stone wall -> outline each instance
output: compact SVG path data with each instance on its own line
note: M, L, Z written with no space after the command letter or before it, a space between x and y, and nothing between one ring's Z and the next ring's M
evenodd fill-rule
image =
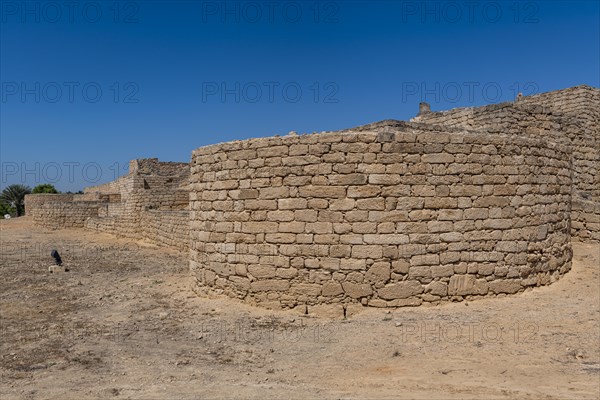
M191 270L197 279L199 292L221 293L252 303L276 308L311 307L321 304L346 305L356 303L380 307L413 305L491 294L516 293L528 287L550 283L569 270L571 257L569 218L572 164L568 147L523 135L519 137L391 121L340 132L246 140L199 148L193 152L191 182Z
M113 234L118 236L118 231L115 227L117 219L116 217L101 217L93 216L89 218L84 222L84 228L101 232Z
M53 229L57 229L67 227L84 227L85 222L88 218L97 216L99 208L108 200L106 197L66 194L34 194L25 196L25 211L27 215L31 215L35 223L41 226Z
M85 194L93 194L97 193L110 194L119 194L125 197L133 190L134 186L134 181L133 176L129 175L120 177L113 181L100 185L85 188L84 191Z
M189 197L188 187L189 167L188 163L160 162L156 159L131 160L129 173L112 182L101 185L86 188L84 194L68 195L26 195L26 213L33 215L34 222L42 226L54 228L67 227L83 227L124 237L147 240L158 245L168 246L187 251L189 239L188 217Z
M88 218L85 222L85 228L140 240L144 240L157 245L170 247L185 251L189 250L189 211L185 210L174 211L154 210L141 211L139 221L137 221L136 228L132 229L130 224L126 223L123 219L114 217L96 217Z
M189 163L173 162L162 162L155 158L151 158L149 159L137 159L130 162L129 170L131 174L140 175L145 175L168 176L168 177L179 176L185 178L189 176Z
M525 133L559 142L566 141L572 147L573 161L573 202L592 200L600 204L600 90L586 85L522 98L514 103L505 103L475 108L462 108L441 112L423 113L411 121L437 125L475 129L482 129L492 133L512 134L519 135ZM574 228L580 224L574 224L572 235L576 236L586 231ZM577 222L586 223L577 219L582 214L578 213L571 218ZM587 235L581 239L587 239L600 233L596 230L594 235Z
M181 211L170 211L148 210L141 213L140 233L142 238L157 244L172 247L184 251L189 250L189 211L185 210Z
M389 120L343 131L239 141L198 148L192 154L191 175L189 163L164 163L154 159L132 160L129 174L107 184L87 188L84 195L26 195L26 210L38 224L54 228L66 226L82 227L190 251L190 267L200 293L222 294L267 307L315 310L319 307L335 307L340 313L353 306L398 307L516 293L531 287L550 284L571 268L571 239L600 242L600 90L586 86L578 87L519 99L514 103L420 114L412 123Z
M581 241L591 241L600 242L600 202L596 201L587 200L579 198L572 201L572 210L571 214L572 218L571 225L572 227L573 237Z
M25 205L25 215L32 215L35 208L39 208L43 204L47 202L72 202L74 195L72 194L38 194L34 195L26 195L24 203Z
M181 218L187 214L186 210L189 205L189 193L187 189L189 176L189 163L161 162L154 158L148 159L131 160L129 168L129 173L113 182L95 187L87 188L85 192L120 193L120 199L119 203L108 203L100 209L98 217L89 219L86 223L86 228L110 233L120 236L135 239L142 239L158 245L169 246L183 250L187 250L188 242L188 222L182 223Z

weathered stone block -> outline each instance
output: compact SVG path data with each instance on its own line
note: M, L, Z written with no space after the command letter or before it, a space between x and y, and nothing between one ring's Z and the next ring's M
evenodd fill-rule
M389 245L394 245L409 244L409 236L404 234L366 234L362 236L366 244Z
M428 209L444 209L442 208L450 209L458 207L458 202L456 198L438 197L426 197L425 200L424 207Z
M267 220L269 221L282 222L286 222L293 221L294 217L294 212L292 211L271 211L267 212Z
M365 275L365 278L372 283L377 284L383 284L390 280L390 276L391 270L391 266L389 262L375 262L368 270Z
M430 267L431 269L431 276L435 278L446 277L452 276L454 273L454 265L435 265Z
M517 293L522 288L520 279L504 279L502 280L494 280L489 282L489 288L491 292L498 293L505 293L510 294Z
M445 297L448 293L448 286L446 283L439 281L434 281L429 283L429 284L425 286L425 293L429 293L433 295L438 296Z
M334 281L330 281L323 284L321 294L324 296L331 296L331 297L339 295L345 292L342 287L342 285L338 282Z
M423 293L424 289L422 285L418 282L414 281L405 281L390 285L383 288L377 290L378 296L382 298L387 300L400 299L408 298Z
M359 284L351 282L343 282L342 285L345 294L350 297L357 299L363 297L369 296L373 293L370 284Z
M370 174L368 178L368 183L374 185L396 185L401 183L401 176L397 174Z
M362 186L350 186L348 189L347 197L352 198L365 198L378 196L381 192L381 188L379 186L366 185Z
M364 174L350 173L352 174L338 175L330 175L328 178L330 185L361 185L367 183L367 176Z
M296 221L309 222L315 222L317 221L318 213L316 210L296 210L295 213L295 219Z
M332 200L330 201L329 206L330 210L335 211L348 211L354 209L355 205L355 199L346 198L344 199L338 199Z
M366 260L364 259L355 259L349 258L351 259L341 259L340 262L340 269L345 270L364 270L366 267Z
M430 221L428 222L427 223L427 227L428 231L433 233L450 232L453 230L453 223L450 221Z
M448 294L461 296L470 295L486 294L488 290L488 283L484 280L477 280L475 275L453 275L450 279L448 287Z
M381 258L383 255L383 250L381 246L377 245L353 245L352 248L352 252L351 254L353 258L360 259L370 258L375 259Z
M250 265L252 266L248 266L248 273L255 277L256 278L261 279L268 278L272 278L276 276L276 269L277 268L268 266Z
M230 276L229 279L232 282L233 286L239 290L247 291L250 290L250 281L248 278L237 276Z
M351 246L349 245L332 245L329 251L329 255L332 257L342 258L349 257L351 254Z
M302 198L288 198L284 199L279 199L278 202L278 208L281 210L286 210L305 209L307 206L307 200Z
M421 157L421 161L425 163L431 163L429 164L440 163L450 163L454 162L454 155L446 153L436 153L432 154L423 154Z
M401 260L396 260L392 261L392 264L393 272L401 274L406 274L409 272L410 264L408 260L400 259Z
M450 232L446 233L441 233L440 236L440 240L443 242L459 242L463 240L463 234L462 234L458 232Z
M292 233L267 233L265 236L265 240L269 243L295 243L296 239L296 235Z
M299 192L300 196L305 197L328 198L342 198L346 197L346 191L345 187L341 186L305 186L303 187L299 187Z
M367 199L360 199L356 201L356 208L360 210L384 210L385 208L385 199L381 198L369 198Z
M455 275L450 278L448 293L450 295L466 295L473 294L474 290L474 286L476 281L476 276L472 275Z
M285 280L277 279L268 279L266 280L260 280L251 282L251 290L255 292L278 291L287 291L290 286L289 281Z
M280 278L287 279L291 279L297 276L299 271L295 268L277 268L276 272L276 276Z
M291 293L304 294L310 296L317 296L321 294L322 286L318 284L304 283L294 283L291 287Z
M302 222L280 222L279 225L278 232L285 233L301 233L305 232L305 229L306 223Z

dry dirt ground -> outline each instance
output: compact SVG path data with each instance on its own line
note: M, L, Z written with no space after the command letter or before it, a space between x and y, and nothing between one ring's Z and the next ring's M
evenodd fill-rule
M54 231L33 227L28 217L1 221L0 296L1 320L0 398L102 399L285 398L532 399L597 399L600 395L600 245L576 243L573 270L557 283L517 295L435 306L393 310L368 309L347 319L325 319L255 308L227 299L205 299L193 294L185 254L103 234L77 229ZM56 247L71 271L51 274L47 270L52 263L48 253Z

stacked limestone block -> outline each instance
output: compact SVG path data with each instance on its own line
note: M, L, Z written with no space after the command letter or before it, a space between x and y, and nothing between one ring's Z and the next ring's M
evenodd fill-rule
M188 189L189 163L160 162L156 159L131 160L129 174L109 183L87 188L84 194L76 195L26 195L26 213L33 215L34 222L40 225L53 228L72 227L82 227L134 239L142 239L158 245L171 247L182 250L188 250L189 234L189 194Z
M238 141L200 148L193 152L191 182L191 267L201 292L225 294L251 303L278 308L323 304L345 305L355 303L380 307L396 307L494 294L515 293L529 287L551 283L571 268L570 224L571 158L568 148L543 139L474 133L456 129L392 122L367 126L350 131Z
M123 237L146 240L157 245L168 246L182 250L188 250L189 232L189 193L187 188L189 175L189 164L185 163L165 162L160 162L156 159L140 159L131 161L129 174L110 183L86 189L86 192L118 193L118 202L112 202L100 209L99 216L86 221L86 228L114 234Z
M142 212L140 223L140 237L157 244L172 247L184 251L189 250L189 211L185 210L181 211L171 211L149 210Z
M96 217L94 216L87 219L84 223L84 228L101 232L113 234L116 234L115 224L116 218L114 217Z
M572 149L573 161L573 204L590 201L596 204L585 206L595 208L600 207L600 90L586 85L525 97L514 103L505 103L475 108L462 108L441 112L423 113L411 121L451 127L461 127L471 129L483 129L493 133L514 134L519 135L525 133L559 142L566 141L565 146L570 145ZM585 240L595 240L600 234L596 224L588 219L584 220L587 214L579 213L572 214L573 226L572 236Z
M581 241L589 241L600 242L600 202L578 198L573 200L571 217L572 215L572 227L573 237Z
M91 217L97 217L100 208L105 205L107 198L101 198L97 196L62 194L32 194L25 196L25 200L26 214L32 216L34 223L52 229L58 229L67 227L74 228L84 227L87 219Z
M26 215L32 215L35 209L40 207L43 204L47 202L72 202L74 194L30 194L25 196L24 202Z

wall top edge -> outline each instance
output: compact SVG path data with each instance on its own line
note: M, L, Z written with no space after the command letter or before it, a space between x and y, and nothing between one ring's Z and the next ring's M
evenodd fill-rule
M297 144L320 144L344 142L349 143L355 142L380 143L398 141L420 143L463 143L466 138L478 139L481 143L502 145L503 144L511 144L521 146L534 145L540 147L549 148L569 154L571 153L569 140L542 138L525 133L521 135L500 134L486 130L473 130L422 123L393 120L385 120L348 129L316 133L294 134L279 136L252 138L218 143L197 148L192 153L192 159L197 156L217 153L225 151L246 150L277 146L287 146Z

